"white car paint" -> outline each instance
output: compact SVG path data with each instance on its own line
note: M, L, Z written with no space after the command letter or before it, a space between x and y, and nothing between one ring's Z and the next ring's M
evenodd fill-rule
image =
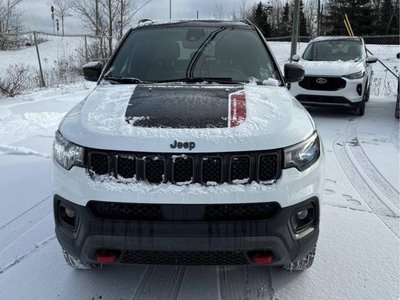
M363 49L362 57L358 60L343 61L339 60L335 61L313 61L305 60L302 55L301 57L297 56L299 64L303 66L305 70L305 76L316 77L322 77L326 78L330 77L341 78L346 81L346 87L341 89L332 91L306 89L300 86L298 82L291 84L290 90L293 96L296 97L300 95L321 96L328 96L343 97L347 99L348 103L330 103L328 98L323 102L318 102L318 105L339 105L350 106L354 103L359 103L364 99L372 80L372 68L368 62L367 64L367 55L364 43L362 40L363 45ZM356 73L364 70L365 74L362 78L354 79L349 79L344 76ZM328 40L343 39L343 37L319 37L310 42L310 43ZM361 94L358 93L356 89L358 84L362 84ZM313 101L302 100L302 104L312 104Z
M60 127L61 134L70 141L78 145L87 147L111 150L158 152L171 152L170 144L176 139L192 141L196 143L196 148L190 152L221 152L259 150L283 148L297 143L307 138L315 131L315 127L307 111L293 98L285 87L245 85L247 114L245 122L234 128L169 129L135 127L125 121L125 112L136 85L100 85L81 103L74 108L64 119ZM229 87L214 86L208 87L199 85L198 88L208 89L225 88ZM188 150L175 148L174 153L184 153Z
M125 110L136 85L98 85L87 98L72 109L61 122L59 130L64 137L75 144L92 148L112 150L175 153L188 152L188 149L171 149L170 144L177 138L196 142L196 147L192 152L220 152L276 149L289 147L306 139L317 129L308 113L297 100L293 98L285 87L249 85L245 86L247 109L246 121L234 128L179 129L135 127L125 121ZM298 203L315 196L321 198L323 160L324 154L321 150L321 157L314 165L302 172L292 168L282 170L282 175L277 182L268 184L254 183L247 185L224 184L215 186L203 186L199 184L180 186L169 184L154 185L144 182L121 183L110 177L92 178L85 169L78 167L66 170L55 161L53 171L54 193L83 206L91 200L138 203L236 203L277 201L283 208Z

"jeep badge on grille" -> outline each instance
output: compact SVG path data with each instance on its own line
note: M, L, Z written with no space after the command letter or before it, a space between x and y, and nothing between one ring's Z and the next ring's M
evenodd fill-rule
M170 147L173 149L177 148L179 149L183 148L191 150L195 148L195 143L193 142L178 142L176 139L173 144L170 144Z

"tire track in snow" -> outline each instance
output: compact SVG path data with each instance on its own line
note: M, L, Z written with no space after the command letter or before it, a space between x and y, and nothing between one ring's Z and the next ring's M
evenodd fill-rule
M359 147L356 131L358 122L350 119L345 130L338 138L333 141L333 147L334 153L338 162L346 176L357 192L378 218L400 239L400 234L396 219L399 217L398 211L391 201L388 201L382 192L376 186L376 179L379 178L378 182L386 186L390 185L376 169L369 160L360 159L362 165L358 165L358 162L355 157L356 154L352 152L351 148L355 147ZM373 171L377 173L370 179L368 175L372 176ZM373 185L370 184L372 181Z
M139 285L134 294L132 299L136 300L143 299L158 299L162 300L169 299L177 299L183 280L186 268L185 266L148 266L145 272Z
M36 252L41 248L48 244L50 242L55 239L55 236L51 236L46 239L40 242L41 243L34 244L34 248L21 255L20 255L13 260L15 261L13 261L4 267L2 268L0 268L0 275L5 273L8 270L15 266L23 260L32 254Z
M37 215L45 217L46 213L40 212L44 210L48 211L45 209L49 207L51 212L51 204L50 206L45 202L51 198L51 196L47 196L34 205L29 208L0 227L0 242L1 240L1 231L11 224L12 224L16 222L23 217L30 218L30 215L34 216ZM28 221L31 225L32 220Z
M25 258L39 249L55 238L53 228L48 226L52 219L52 209L51 202L47 201L52 197L48 196L43 199L6 223L0 227L0 273L2 273L15 265Z
M385 203L391 202L397 209L397 215L400 208L400 194L383 176L376 168L369 159L360 145L357 137L351 141L356 145L352 146L348 145L348 150L350 150L354 158L357 162L365 174L371 181L374 185L383 195L386 199ZM350 132L349 132L351 136L357 136L355 125L351 124L354 126L350 126Z
M274 290L272 284L272 277L270 268L261 266L245 266L241 267L235 266L226 266L222 267L218 267L218 279L220 291L219 294L221 300L240 299L267 299L274 300Z

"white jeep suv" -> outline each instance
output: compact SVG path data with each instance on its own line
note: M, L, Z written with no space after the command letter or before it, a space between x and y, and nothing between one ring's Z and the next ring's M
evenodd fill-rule
M302 81L291 84L291 92L303 105L324 105L345 106L350 108L352 114L359 115L363 115L365 110L365 104L369 99L370 87L372 80L372 69L371 64L377 61L377 57L368 56L363 39L360 37L351 37L341 36L339 37L319 37L312 40L305 49L302 56L295 55L292 59L304 67L305 71L305 76Z
M120 263L145 264L229 265L244 265L251 264L285 266L291 270L302 270L312 265L319 232L319 202L321 198L323 154L321 140L311 117L298 101L292 97L285 84L302 78L304 70L296 64L286 64L284 78L260 31L252 23L212 21L183 21L170 23L144 22L127 33L112 58L104 67L99 63L88 63L84 68L85 79L98 81L96 88L61 121L54 143L54 210L57 238L63 249L66 261L75 268L84 269L98 265Z

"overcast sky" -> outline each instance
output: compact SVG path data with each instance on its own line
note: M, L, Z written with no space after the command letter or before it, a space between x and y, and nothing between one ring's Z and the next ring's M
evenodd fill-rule
M224 14L226 18L230 18L233 12L239 10L241 0L172 0L172 19L181 19L196 18L197 11L199 11L199 18L207 19L214 18L216 5L222 6ZM35 30L49 32L53 31L50 7L51 0L24 0L19 8L22 15L22 22L24 26L24 31L31 31ZM136 13L134 20L135 24L139 20L144 18L155 19L169 19L169 0L152 0ZM78 34L85 32L85 29L81 23L79 16L75 13L73 17L65 19L65 34L71 34L75 33ZM131 0L138 8L148 0ZM250 7L261 0L246 0L246 6Z

